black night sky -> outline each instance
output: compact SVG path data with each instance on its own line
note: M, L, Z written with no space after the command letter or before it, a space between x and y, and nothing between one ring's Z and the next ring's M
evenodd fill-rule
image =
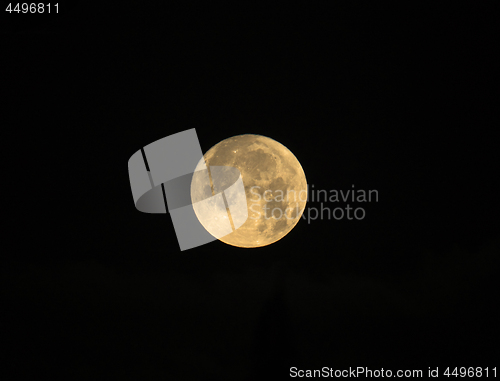
M69 380L104 376L112 379L235 380L290 379L290 368L307 369L363 367L399 370L456 367L494 367L499 365L499 262L498 185L499 141L495 136L499 123L498 43L492 36L498 32L498 10L478 8L408 10L359 5L350 9L289 8L285 10L213 8L209 5L152 9L138 4L118 9L60 5L59 15L5 14L1 33L4 147L7 151L4 210L15 206L15 214L4 219L6 237L0 265L3 357L0 373L37 379L63 374ZM181 253L170 216L139 213L134 207L126 164L133 153L155 140L195 127L203 152L229 136L252 133L268 136L287 146L300 161L310 186L325 190L377 189L379 202L353 203L367 212L363 220L302 220L283 240L259 249L240 249L218 241ZM310 201L305 208L320 208L320 203Z

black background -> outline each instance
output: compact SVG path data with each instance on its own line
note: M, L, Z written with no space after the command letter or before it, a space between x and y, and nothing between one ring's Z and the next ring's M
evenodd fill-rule
M431 367L493 367L498 365L498 294L499 244L496 200L498 196L498 71L497 10L484 8L412 9L362 5L352 8L320 9L315 6L272 10L216 8L207 5L159 9L136 5L111 9L87 4L60 5L59 15L4 14L2 24L2 78L5 152L11 156L5 169L5 209L15 208L15 215L7 222L5 248L1 268L4 372L38 378L62 373L70 379L102 375L131 379L232 380L288 379L290 366L305 369L363 367L374 369L427 369ZM222 140L236 134L253 133L269 136L288 147L301 162L309 184L318 189L377 189L380 201L356 205L366 209L364 220L303 220L280 242L258 249L241 249L217 242L180 253L170 216L139 213L133 205L126 162L134 152L157 139L195 127L203 152Z

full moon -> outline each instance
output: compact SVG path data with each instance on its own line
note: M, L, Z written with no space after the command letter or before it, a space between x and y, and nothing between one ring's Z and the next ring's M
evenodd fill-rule
M307 184L305 174L298 160L290 150L280 143L268 137L254 134L245 134L231 137L220 142L211 148L200 161L204 160L207 168L218 167L234 167L240 171L246 198L246 204L240 202L239 206L217 211L224 217L217 218L211 215L212 220L211 226L207 226L205 215L209 212L195 207L195 203L201 199L201 193L207 194L207 185L203 185L197 177L195 171L191 184L191 197L196 215L204 227L211 233L214 228L213 221L231 220L232 232L223 236L214 236L221 241L230 245L246 248L253 248L269 245L279 240L289 233L298 222L304 210L307 198ZM247 215L245 222L235 229L233 221L237 221L242 214ZM215 184L211 183L211 195L216 194L220 189L213 189Z

